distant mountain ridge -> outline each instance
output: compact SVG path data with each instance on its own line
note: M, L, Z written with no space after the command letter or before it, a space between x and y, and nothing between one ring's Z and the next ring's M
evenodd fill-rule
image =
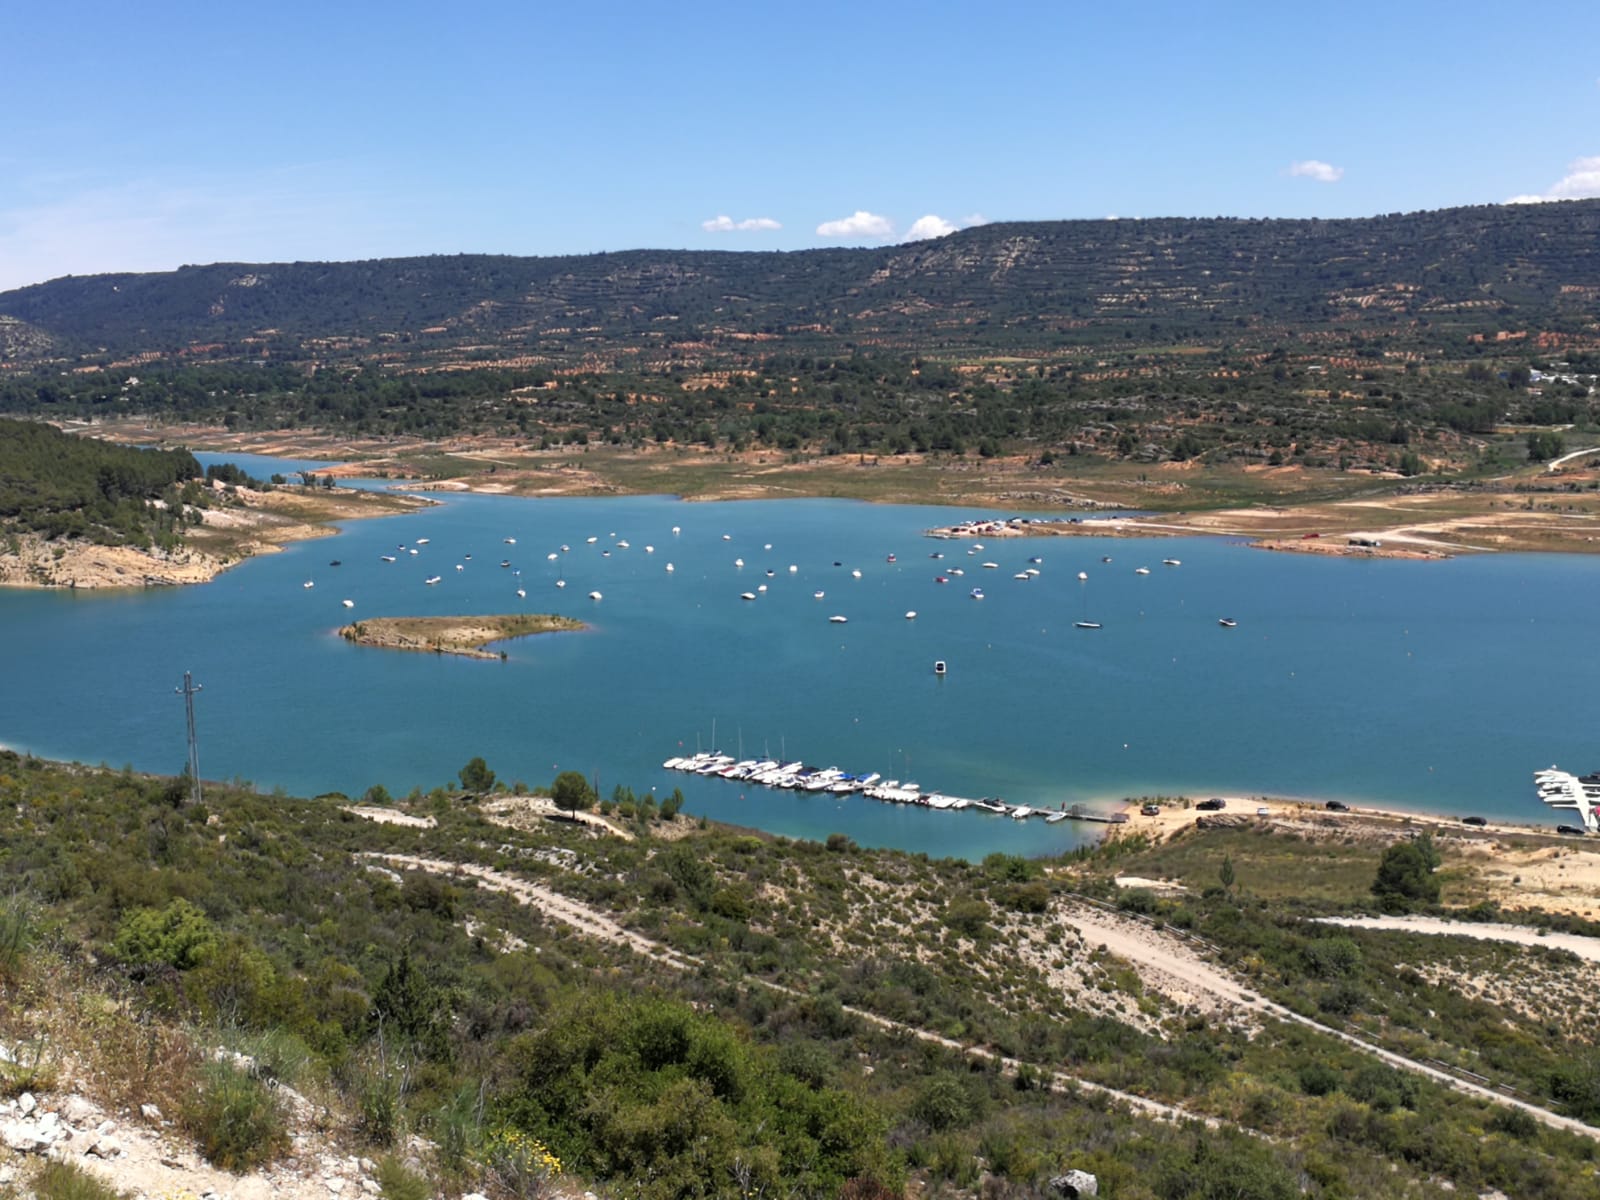
M1584 328L1600 317L1600 199L1535 205L1489 206L1341 220L1164 219L996 223L933 240L879 248L760 252L645 250L562 257L440 256L341 263L213 264L157 273L68 277L0 294L0 358L175 352L193 344L269 345L278 360L327 352L318 339L378 339L403 357L474 345L535 347L554 353L700 340L790 338L937 349L1017 345L1065 335L1084 340L1153 325L1200 337L1220 325L1311 329L1349 321L1391 329L1497 327Z

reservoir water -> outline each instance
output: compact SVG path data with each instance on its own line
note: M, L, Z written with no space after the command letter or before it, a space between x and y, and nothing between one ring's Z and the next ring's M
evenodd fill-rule
M863 843L954 855L1057 852L1096 835L1097 828L780 792L662 770L662 760L697 747L792 759L918 782L927 790L1041 806L1162 794L1273 794L1369 801L1447 813L1552 820L1532 796L1530 771L1553 762L1578 771L1600 767L1594 663L1600 662L1600 557L1503 555L1424 563L1262 553L1222 539L1037 538L936 541L921 534L968 513L826 500L687 504L670 498L535 499L445 494L437 508L343 525L340 534L251 560L204 586L127 592L0 592L0 743L46 756L177 773L185 760L182 672L195 672L202 774L305 794L434 788L479 754L501 778L540 785L567 768L639 791L684 789L688 812L801 837L843 832ZM334 634L349 619L521 611L571 614L592 628L507 642L504 662L358 648ZM229 457L259 474L308 465Z

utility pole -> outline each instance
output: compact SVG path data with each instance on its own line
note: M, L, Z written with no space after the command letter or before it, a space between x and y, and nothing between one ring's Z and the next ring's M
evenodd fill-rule
M191 802L198 806L202 801L193 697L203 689L201 685L193 684L191 673L186 671L182 688L175 689L176 693L183 695L185 699L187 723L188 769L191 786Z

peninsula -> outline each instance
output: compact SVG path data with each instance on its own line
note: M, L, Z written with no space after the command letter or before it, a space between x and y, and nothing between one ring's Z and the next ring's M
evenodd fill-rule
M481 659L500 659L506 655L486 648L493 642L542 633L579 631L587 627L580 620L553 614L506 614L502 615L372 618L346 625L339 630L339 636L356 644L393 649L449 654Z

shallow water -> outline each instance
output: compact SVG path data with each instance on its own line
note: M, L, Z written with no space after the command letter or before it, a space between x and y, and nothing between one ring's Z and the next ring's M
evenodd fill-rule
M1433 563L1344 560L1254 551L1221 539L992 539L981 552L920 533L967 513L833 501L685 503L664 497L536 500L452 495L425 512L347 523L340 535L258 558L201 587L129 593L0 593L0 742L42 754L174 773L185 762L183 704L173 691L187 668L205 689L196 700L202 773L303 793L435 787L478 754L504 779L540 784L568 768L640 791L683 788L689 812L804 837L843 831L862 843L957 855L1059 852L1099 829L776 792L662 770L662 759L699 746L876 772L948 793L1044 806L1178 792L1317 796L1534 820L1548 816L1532 795L1529 772L1552 762L1587 771L1596 763L1593 663L1600 660L1600 560L1573 556L1485 556ZM346 644L333 630L363 616L501 612L521 609L580 616L591 630L508 642L504 663L382 651ZM1038 555L1036 578L1014 579Z

